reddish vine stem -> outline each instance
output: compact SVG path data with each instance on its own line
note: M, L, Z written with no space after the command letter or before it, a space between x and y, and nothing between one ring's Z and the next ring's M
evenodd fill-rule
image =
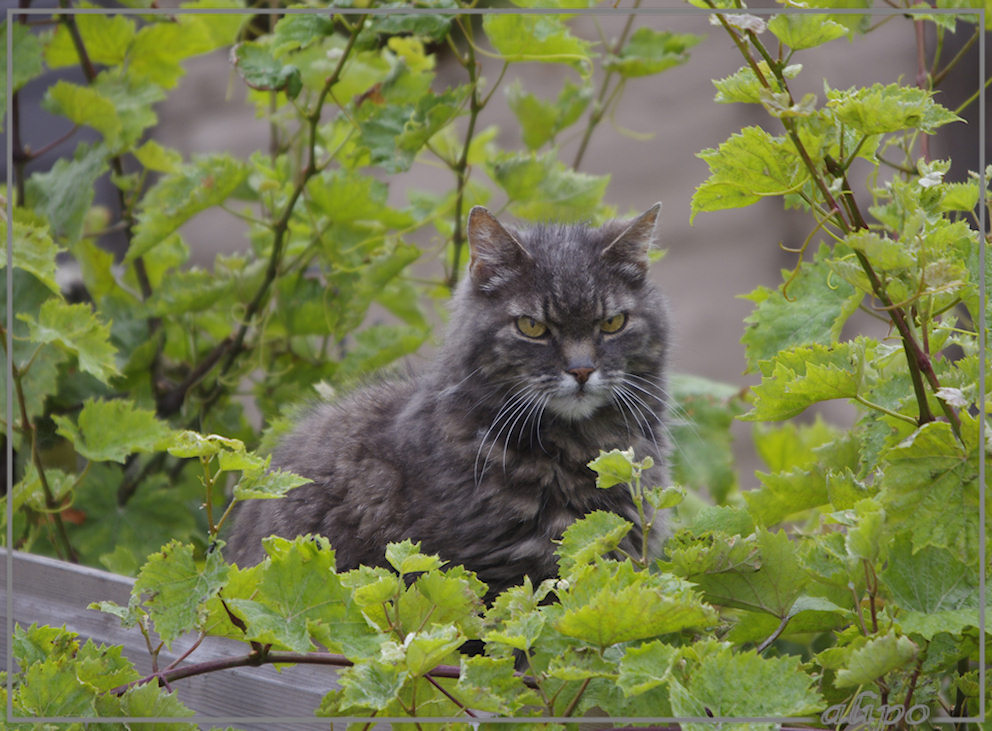
M323 665L334 667L351 667L354 663L343 655L326 652L309 652L271 651L262 646L247 654L196 663L180 667L170 667L114 688L107 692L120 696L129 689L155 680L161 683L173 682L190 677L241 667L254 667L270 664L290 663ZM460 675L460 667L451 665L438 665L423 677L459 679ZM529 688L536 689L536 681L531 677L517 672L517 676Z
M856 256L870 283L874 294L889 310L890 318L901 338L919 409L918 424L922 425L935 420L929 406L924 379L934 392L941 387L928 356L923 352L902 310L898 308L893 308L884 286L869 261L861 251L855 251ZM839 174L843 178L844 188L849 192L843 196L843 209L835 200L822 176L801 141L792 120L783 117L782 123L788 135L829 209L837 212L835 218L844 233L868 228L847 183L845 170L830 171L830 164L827 160L828 172ZM744 41L722 15L718 14L718 19L754 72L760 83L767 89L772 88L757 63L748 51ZM775 61L752 31L746 31L748 40L767 63L781 89L785 92L792 104L792 96L781 70L781 64ZM938 397L938 401L956 436L960 442L960 419L951 406ZM849 224L841 214L842 209L852 218ZM715 10L712 0L705 0Z

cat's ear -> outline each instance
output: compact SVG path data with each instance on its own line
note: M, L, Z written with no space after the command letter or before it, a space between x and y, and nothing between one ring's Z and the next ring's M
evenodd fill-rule
M532 262L532 258L515 237L483 206L474 206L469 213L467 230L470 249L470 259L469 270L471 279L480 289L487 290L494 289L520 272L522 268Z
M617 268L626 275L636 280L643 280L647 273L649 263L648 252L655 237L655 230L662 204L658 202L627 225L625 229L603 250L602 257L605 262Z

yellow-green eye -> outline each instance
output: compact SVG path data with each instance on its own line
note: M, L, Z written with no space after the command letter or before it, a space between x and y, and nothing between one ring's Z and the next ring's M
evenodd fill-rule
M531 317L527 316L522 316L516 319L516 325L519 331L528 338L540 338L547 334L548 330L547 326Z
M627 319L627 313L619 313L601 321L600 328L603 333L610 334L618 332L626 325Z

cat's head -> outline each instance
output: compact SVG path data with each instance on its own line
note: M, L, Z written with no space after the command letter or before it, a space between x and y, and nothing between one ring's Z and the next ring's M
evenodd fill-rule
M583 420L605 408L619 409L635 422L650 421L663 410L662 374L667 342L667 324L662 300L647 279L648 257L660 208L657 203L634 220L610 222L599 228L577 225L545 225L517 228L504 227L485 207L472 208L467 229L471 254L469 272L457 295L451 335L465 371L477 374L510 404L515 398L521 419L546 411L565 420Z

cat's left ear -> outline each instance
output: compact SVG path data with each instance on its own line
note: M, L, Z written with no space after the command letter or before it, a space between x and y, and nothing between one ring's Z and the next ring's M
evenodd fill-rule
M662 204L658 202L630 223L603 251L601 255L604 261L616 267L623 273L638 281L643 280L647 273L649 264L648 252L655 237L655 231Z

